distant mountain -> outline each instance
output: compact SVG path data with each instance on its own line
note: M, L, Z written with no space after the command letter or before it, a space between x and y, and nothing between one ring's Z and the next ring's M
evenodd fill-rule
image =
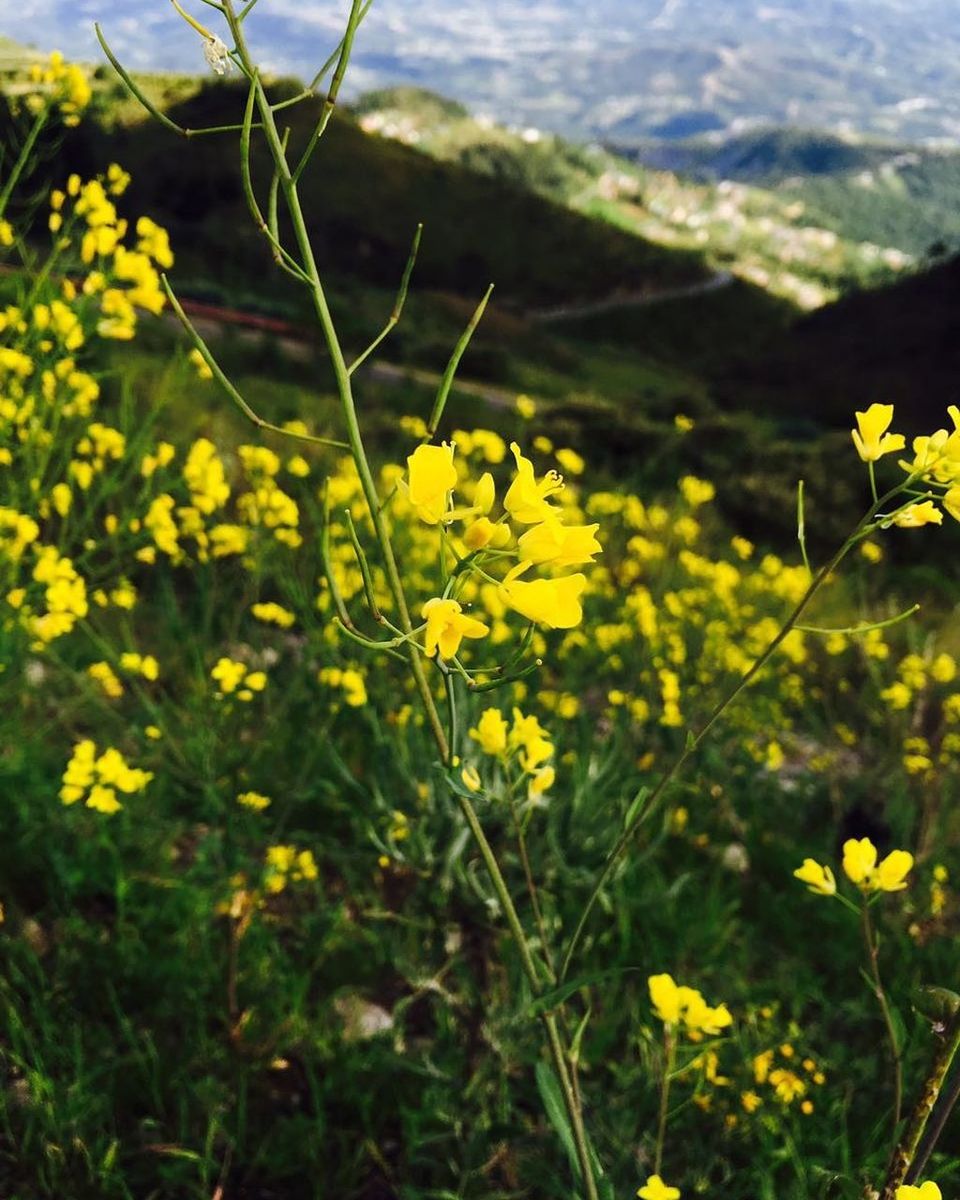
M713 131L735 131L758 123L803 124L908 140L960 138L960 0L792 0L779 4L761 0L394 0L377 0L359 37L351 87L356 90L402 82L418 84L461 99L473 109L518 126L531 125L579 136L626 140L653 136L669 139ZM94 19L101 19L118 50L133 67L186 71L203 68L197 39L162 0L24 0L2 7L0 31L23 40L38 40L99 61L101 56L90 31ZM251 39L270 68L307 76L325 58L343 26L345 0L262 0L247 24ZM194 0L191 6L204 22L216 19L211 9Z
M888 140L842 137L820 131L784 128L764 128L727 136L706 136L674 142L647 142L623 152L648 167L671 170L708 183L729 180L775 190L785 204L795 200L804 204L807 219L856 241L896 247L910 255L923 255L939 243L945 250L960 247L960 148L913 146Z

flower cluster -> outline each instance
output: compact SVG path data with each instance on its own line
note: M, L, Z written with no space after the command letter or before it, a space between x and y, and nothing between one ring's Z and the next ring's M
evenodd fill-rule
M507 721L499 709L490 707L483 711L475 727L470 729L469 735L483 754L496 760L509 776L519 769L519 777L526 780L528 798L537 799L549 790L555 782L555 768L550 762L556 752L550 733L541 725L536 716L526 715L516 706L512 713L512 724ZM481 779L476 767L469 765L463 769L463 780L471 790L480 790Z
M299 849L295 846L285 844L268 847L265 860L267 870L264 879L264 888L270 894L276 895L285 890L290 883L312 882L318 880L319 872L312 852L308 849Z
M929 524L942 524L944 510L960 521L960 408L952 404L947 410L953 424L953 430L939 429L932 434L920 436L913 440L913 460L900 460L900 467L909 475L906 491L912 498L881 519L881 523L906 528L916 528ZM888 432L894 416L894 405L873 404L866 411L855 413L858 428L852 431L852 437L861 459L873 469L873 464L885 455L903 450L906 444L904 435Z
M460 522L464 526L448 591L424 603L426 654L448 660L456 656L463 638L484 638L490 631L489 625L465 614L456 594L471 573L493 590L481 590L481 597L495 618L508 608L536 624L555 629L571 629L582 621L581 598L588 582L582 573L557 575L556 571L593 562L601 547L595 536L600 525L568 523L554 501L564 489L563 477L553 469L538 480L532 462L522 455L517 443L510 444L517 468L503 499L503 514L494 520L496 489L493 474L484 471L461 506L453 501L459 478L453 441L439 446L423 443L408 457L406 478L398 481L414 513L423 523L444 529ZM505 559L514 563L499 580L488 572ZM538 579L524 578L535 567L550 573ZM468 441L472 451L478 443L475 436Z
M903 850L894 850L878 863L878 850L869 838L847 840L843 846L843 869L848 878L864 893L900 891L907 887L906 878L914 864L913 855ZM794 876L808 885L808 890L818 895L833 896L837 893L836 879L831 868L807 857L800 867L793 872Z
M683 1027L692 1040L699 1040L703 1035L716 1036L732 1024L733 1018L725 1004L714 1007L708 1005L699 991L676 983L669 974L659 974L648 978L649 995L657 1017L670 1027Z
M267 674L262 671L251 671L245 663L222 656L209 673L218 686L216 696L218 700L235 695L240 701L247 702L251 701L256 693L262 692L267 684Z
M79 65L65 62L62 52L52 51L45 64L33 64L28 71L29 82L38 88L28 99L28 107L37 112L46 104L51 103L57 106L66 126L76 126L90 101L92 92L85 73Z
M65 805L72 805L82 800L86 807L105 814L113 814L123 807L117 793L131 795L144 790L153 778L153 773L129 766L122 754L114 748L108 748L98 755L96 743L89 738L76 743L71 758L65 770L59 796Z

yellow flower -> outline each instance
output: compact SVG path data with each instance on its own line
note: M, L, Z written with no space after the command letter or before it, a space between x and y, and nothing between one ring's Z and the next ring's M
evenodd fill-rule
M504 498L504 508L519 524L535 524L546 520L554 514L553 506L548 503L548 498L562 490L564 486L562 476L551 470L538 484L532 463L521 455L519 446L512 442L510 448L517 463L517 473Z
M556 775L554 767L549 765L534 771L532 780L529 785L529 792L531 796L538 796L542 795L552 787L555 782Z
M898 1187L895 1196L895 1200L942 1200L941 1191L937 1184L932 1181L926 1181L921 1186L905 1185Z
M503 546L510 538L510 530L506 525L496 524L485 516L481 516L467 527L463 536L464 543L470 551L475 551L491 545L495 548Z
M255 811L261 811L270 806L271 802L269 797L253 791L248 791L237 796L237 802L242 806Z
M462 770L461 774L461 778L464 784L470 791L475 793L481 791L482 783L479 773L473 765L465 765Z
M507 745L508 726L506 720L497 708L489 708L483 712L475 728L469 730L469 736L479 743L483 753L490 755L497 756L505 752Z
M489 632L489 627L474 618L463 615L462 608L457 601L450 599L434 598L425 603L421 613L426 620L425 647L426 654L431 657L439 651L441 659L449 659L455 656L464 637L475 639L485 637Z
M600 525L582 526L565 526L554 516L527 531L519 538L518 545L521 560L541 564L549 563L558 567L572 566L593 562L595 557L602 549L595 535Z
M920 502L911 504L897 514L893 519L893 525L904 528L917 528L929 524L941 525L943 520L943 514L930 499Z
M272 602L254 604L251 608L252 615L258 620L265 623L272 623L285 629L293 625L295 621L295 615L280 605Z
M406 486L409 500L421 520L428 524L437 525L447 513L449 497L457 481L457 473L453 461L454 447L445 443L441 446L421 445L407 458L408 478Z
M833 896L836 892L836 882L832 870L827 866L820 865L811 858L806 858L801 867L793 872L794 876L802 882L806 883L810 891L816 894L827 896Z
M901 850L894 850L881 861L877 867L874 885L876 889L888 892L902 890L907 886L906 877L913 866L914 858L909 852Z
M877 858L877 849L867 837L862 839L848 839L843 846L843 869L850 880L857 885L869 889Z
M582 620L581 596L586 586L586 577L580 573L552 580L543 579L530 582L520 581L518 577L530 567L531 563L521 563L510 571L498 588L498 595L510 608L533 621L554 629L569 629L579 625Z
M887 432L893 418L894 405L872 404L866 412L855 412L858 430L852 431L852 437L861 459L865 462L874 462L885 454L903 449L906 441L902 435Z
M901 850L894 850L877 865L877 849L868 838L858 840L852 838L843 844L843 868L848 877L864 892L902 890L907 886L906 877L915 862L911 853Z
M651 1175L647 1180L646 1184L638 1190L637 1195L641 1200L679 1200L681 1193L679 1189L667 1186L659 1175Z
M651 1001L657 1016L667 1024L676 1024L680 1021L681 1009L681 997L680 990L670 974L663 974L652 976L648 979L648 987Z

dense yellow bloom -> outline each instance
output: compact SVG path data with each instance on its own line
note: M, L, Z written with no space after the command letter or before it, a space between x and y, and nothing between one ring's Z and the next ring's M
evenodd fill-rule
M108 698L115 699L123 695L124 691L123 685L107 662L102 661L91 664L87 669L87 674L100 685L101 689Z
M408 498L419 518L427 524L435 525L441 522L447 513L450 495L457 482L457 472L453 462L454 446L445 443L440 446L424 444L417 447L413 454L407 458L408 477L406 487Z
M517 444L512 442L510 448L516 461L517 472L504 498L503 505L512 518L520 524L534 524L545 521L554 516L555 511L548 498L560 492L564 486L562 476L552 469L540 482L536 480L532 462L523 457Z
M295 623L295 615L280 605L272 602L258 603L251 606L251 613L256 619L262 622L275 624L281 628L289 628Z
M183 469L183 474L191 493L191 504L202 513L209 515L226 502L230 493L229 486L226 482L223 465L212 442L205 438L200 438L192 445Z
M638 1190L637 1195L641 1200L680 1200L681 1193L679 1189L667 1186L659 1175L651 1175L647 1180L646 1184Z
M327 686L338 687L343 690L346 704L351 707L361 707L367 703L368 698L363 676L356 669L324 668L318 674L318 681Z
M498 588L498 595L510 608L534 622L556 629L569 629L579 625L582 620L581 596L586 587L586 577L580 573L556 579L544 579L527 582L517 578L532 564L523 562L509 572Z
M464 615L460 603L451 599L433 598L423 605L422 614L426 621L425 651L430 658L439 651L441 659L451 659L456 655L463 638L479 639L489 634L489 627L477 619Z
M220 694L225 695L233 693L240 685L247 673L247 668L244 663L232 660L226 657L221 657L211 671L211 677L218 683Z
M62 802L69 806L83 799L86 807L108 815L119 811L122 806L116 792L128 795L142 791L153 778L152 773L130 767L120 752L113 748L108 748L98 758L96 744L88 738L76 744L71 758L65 770L59 795Z
M489 708L483 712L475 728L469 731L469 736L479 743L482 751L486 754L498 756L504 753L507 747L508 726L506 720L497 708Z
M699 479L693 476L683 476L679 482L679 489L684 499L691 508L696 508L713 500L716 493L714 485L710 482Z
M792 1071L783 1068L779 1068L770 1072L768 1079L769 1084L773 1087L777 1096L783 1103L788 1105L805 1093L807 1085L804 1080Z
M276 845L268 848L265 859L268 870L263 881L267 893L277 894L283 891L289 882L312 882L318 878L318 869L311 850L298 850L294 845Z
M836 893L836 880L830 867L819 864L811 858L806 858L801 867L793 872L794 876L802 882L806 883L810 891L820 895L831 896Z
M865 462L874 462L885 454L903 449L906 441L902 435L887 433L894 414L894 405L875 404L869 407L867 412L855 412L858 428L852 432L852 437L861 459Z

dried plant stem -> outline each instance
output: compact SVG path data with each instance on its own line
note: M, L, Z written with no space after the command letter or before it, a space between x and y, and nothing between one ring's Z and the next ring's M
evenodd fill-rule
M900 1142L894 1151L880 1196L880 1200L895 1200L897 1188L905 1183L917 1157L921 1141L932 1113L943 1088L952 1064L960 1047L960 1010L952 1016L945 1031L915 1107L909 1118Z

